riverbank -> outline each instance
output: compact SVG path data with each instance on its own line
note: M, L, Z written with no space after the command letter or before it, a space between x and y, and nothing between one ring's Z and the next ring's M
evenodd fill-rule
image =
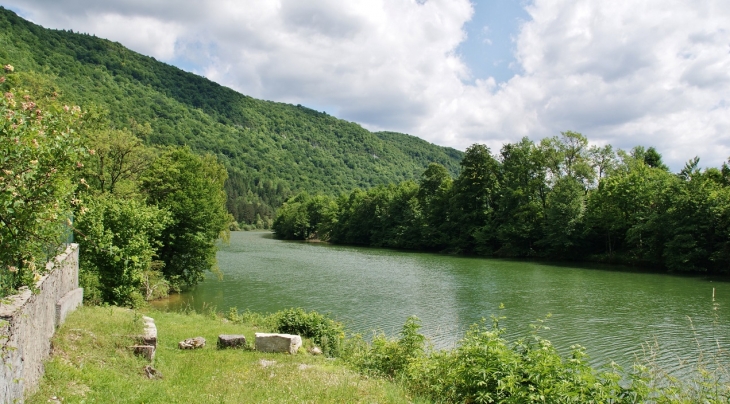
M386 380L365 377L349 369L340 360L332 360L302 352L298 355L268 354L242 350L218 350L215 346L218 334L245 334L248 341L253 341L254 333L261 330L250 324L238 324L213 315L187 314L149 310L140 312L114 307L83 307L71 315L54 336L52 357L46 364L46 372L38 391L26 399L26 403L69 402L163 403L195 403L199 402L236 403L246 402L257 403L404 403L413 402L402 387ZM153 379L147 377L144 368L149 362L132 354L128 347L135 343L133 336L142 332L142 313L154 317L158 330L159 343L153 366L161 377ZM208 341L206 347L200 350L181 350L176 346L180 340L201 335Z
M420 332L417 318L407 320L396 339L377 334L371 343L366 343L358 336L345 337L341 325L318 313L292 309L268 315L232 310L225 318L211 311L208 315L162 312L151 310L140 312L114 307L85 307L72 314L53 339L53 353L39 390L26 401L30 403L61 402L179 403L196 402L315 403L346 402L411 403L442 402L587 403L592 402L631 403L650 402L673 403L726 403L730 398L727 369L714 367L709 356L685 379L679 380L668 375L648 358L625 370L615 365L598 369L588 365L584 347L572 346L570 355L561 356L548 340L541 338L542 322L535 323L533 335L514 341L506 340L496 318L492 322L473 325L455 349L446 351L432 350ZM311 336L297 355L269 354L246 350L219 350L213 346L219 334L244 334L251 342L256 331L274 330ZM157 353L153 363L132 354L129 348L143 328L142 313L154 316L159 338ZM195 336L203 336L209 344L201 350L179 350L177 342ZM338 358L307 354L314 341Z

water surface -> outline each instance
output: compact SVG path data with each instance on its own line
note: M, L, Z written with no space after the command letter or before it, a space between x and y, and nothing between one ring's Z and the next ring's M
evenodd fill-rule
M347 329L369 335L374 328L395 336L408 317L414 315L421 319L424 333L438 348L452 347L471 324L494 315L507 317L502 322L511 338L527 335L530 322L553 315L544 322L551 329L540 332L564 353L575 343L585 346L593 364L603 364L613 361L629 367L637 356L641 356L648 344L659 346L657 359L667 371L679 370L699 357L699 347L706 357L730 345L730 283L703 278L632 272L519 261L465 257L274 240L268 232L234 232L229 245L221 247L217 257L225 278L221 281L212 276L193 290L157 304L174 308L189 305L200 310L204 304L226 312L230 306L260 312L271 312L290 307L297 307L329 313L347 325Z

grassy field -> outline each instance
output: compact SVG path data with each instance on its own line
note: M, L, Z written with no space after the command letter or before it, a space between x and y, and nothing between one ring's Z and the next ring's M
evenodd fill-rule
M250 350L220 350L216 348L217 335L222 334L244 334L251 343L257 330L255 326L235 324L216 316L148 311L138 312L115 307L82 307L70 316L54 337L52 357L46 364L46 373L37 392L25 399L29 403L63 402L68 403L405 403L414 401L398 385L379 379L368 378L350 370L339 361L311 355L302 350L296 355L258 353ZM135 343L134 336L140 334L143 327L142 314L154 317L157 326L159 342L153 367L161 374L161 378L149 379L144 369L149 362L132 354L128 347ZM202 335L208 342L202 350L181 350L176 346L180 340Z

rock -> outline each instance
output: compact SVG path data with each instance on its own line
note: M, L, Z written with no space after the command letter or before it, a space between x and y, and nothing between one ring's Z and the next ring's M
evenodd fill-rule
M143 356L150 361L154 360L156 350L154 346L148 345L135 345L130 347L134 352L137 355Z
M149 379L162 379L163 377L161 373L150 365L146 365L143 369L146 375Z
M227 335L223 334L219 335L217 344L219 349L230 348L242 348L246 346L246 339L244 335Z
M145 316L143 316L144 328L143 334L140 338L144 345L151 345L155 347L157 346L157 329L153 318Z
M311 348L310 348L308 352L313 355L320 355L324 352L321 349L321 348L315 346Z
M202 348L204 347L206 342L205 338L201 337L197 337L193 338L187 339L178 343L180 344L178 345L180 349L193 349Z
M302 341L299 335L284 334L266 333L255 333L255 350L262 352L274 352L296 354L297 350L301 347Z

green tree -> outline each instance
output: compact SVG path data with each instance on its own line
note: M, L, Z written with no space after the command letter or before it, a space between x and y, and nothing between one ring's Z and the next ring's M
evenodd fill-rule
M643 159L643 155L638 158L622 152L622 161L611 175L602 179L597 189L589 195L586 218L589 229L601 238L602 251L611 259L618 253L628 263L662 266L662 253L667 231L665 212L669 203L668 197L676 177L661 169L648 166Z
M576 249L582 235L584 212L584 202L585 194L582 184L575 178L568 175L557 180L547 199L544 224L544 238L538 242L545 247L548 254L554 257L564 258L569 257Z
M78 240L80 247L80 273L81 279L98 278L101 297L103 301L123 306L137 306L144 298L140 292L144 272L149 271L159 244L158 239L162 231L171 221L169 213L154 206L147 206L143 203L135 200L117 198L107 194L88 198L85 202L85 206L77 216L76 228L79 235ZM95 292L87 290L87 294Z
M547 194L546 173L543 156L533 142L524 137L519 143L504 145L500 153L501 165L501 194L495 216L496 229L497 237L501 245L497 253L504 256L531 256L537 254L535 243L542 238L544 215Z
M492 156L489 147L476 143L468 148L461 163L462 171L454 183L453 205L452 210L453 219L451 223L456 248L466 252L475 252L490 253L494 246L493 230L491 221L492 213L496 206L496 200L500 190L499 177L499 162Z
M450 216L449 205L452 191L453 181L449 173L445 167L439 164L431 163L422 175L417 196L419 204L421 208L423 217L421 233L422 238L420 245L424 248L428 249L443 250L448 246L450 237L446 230Z
M162 232L161 237L162 245L159 250L158 256L165 264L163 271L166 277L175 284L194 285L203 279L205 271L215 270L216 240L227 231L230 218L225 209L226 196L223 187L226 177L226 170L213 155L198 156L185 146L164 151L151 165L141 178L141 188L146 193L148 203L169 211L172 219Z
M330 197L322 195L311 197L306 192L302 192L285 203L279 210L273 224L273 229L277 238L295 240L305 240L313 238L319 238L323 240L329 239L329 234L337 207L336 202Z
M153 156L151 150L143 145L142 140L127 129L118 130L103 128L88 136L87 143L93 154L87 158L86 167L89 184L102 193L106 192L121 196L133 195L138 192L137 188L139 176L144 172L152 160Z

